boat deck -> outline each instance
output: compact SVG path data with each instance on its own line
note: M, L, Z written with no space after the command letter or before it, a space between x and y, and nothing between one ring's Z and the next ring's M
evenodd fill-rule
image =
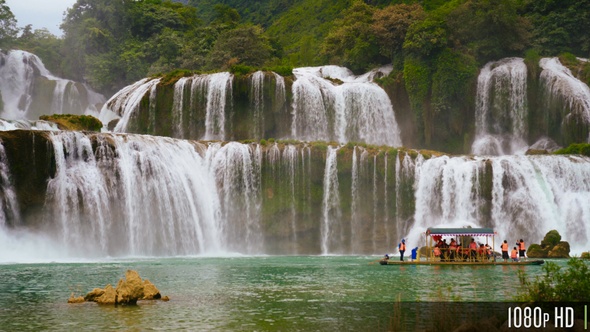
M512 261L505 262L503 261L437 261L419 260L413 261L409 260L403 261L393 259L391 260L381 260L380 263L382 265L455 265L490 266L502 265L507 266L532 265L540 265L544 263L544 260L531 260L514 262Z

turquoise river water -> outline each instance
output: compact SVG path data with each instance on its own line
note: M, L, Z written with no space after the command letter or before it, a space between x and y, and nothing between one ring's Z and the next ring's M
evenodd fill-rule
M540 266L517 267L513 266L481 267L459 266L381 266L375 261L380 257L354 256L259 256L211 258L199 257L135 259L77 263L21 264L0 264L0 330L14 331L25 330L86 330L147 331L151 330L230 331L299 330L303 331L368 330L395 330L395 312L402 304L449 301L499 302L512 300L519 286L518 271L523 269L530 277L543 273ZM140 301L137 306L101 306L94 303L68 304L67 300L72 292L80 296L97 287L103 288L109 283L115 285L128 269L137 270L142 278L151 280L170 301ZM560 265L565 265L566 261L555 261Z

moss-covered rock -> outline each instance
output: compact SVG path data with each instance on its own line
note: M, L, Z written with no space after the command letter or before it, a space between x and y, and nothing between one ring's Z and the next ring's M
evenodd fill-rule
M103 126L102 122L93 116L85 115L59 114L55 114L51 115L43 115L38 118L41 120L52 122L57 124L59 129L65 130L86 131L95 131L100 132Z
M548 254L548 258L569 258L570 246L568 242L562 241L555 246L550 250Z
M545 236L541 243L541 247L545 248L549 247L553 247L557 245L561 240L561 236L557 230L550 230Z
M529 258L544 258L548 256L549 251L548 249L544 249L538 244L531 244L528 249L526 253Z
M585 259L590 259L590 252L583 252L580 257L580 258Z
M569 243L565 241L561 241L561 236L557 230L550 230L545 236L541 243L541 245L537 244L531 244L527 251L527 256L531 258L569 258L570 248Z

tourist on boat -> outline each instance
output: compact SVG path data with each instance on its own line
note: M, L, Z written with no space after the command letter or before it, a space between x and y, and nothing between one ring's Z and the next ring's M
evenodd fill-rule
M486 249L486 253L488 260L492 260L493 254L492 250L489 244L487 244L485 245ZM494 260L495 262L495 259Z
M475 259L477 254L477 244L472 237L470 244L469 243L470 257L473 259Z
M524 239L520 239L520 241L518 243L519 253L519 257L520 259L525 260L526 256L525 255L526 248L525 250L525 244L523 240Z
M504 262L507 262L509 258L508 251L508 245L507 240L504 240L504 241L501 246L502 256Z
M451 239L449 247L449 257L450 261L454 261L457 249L457 244L455 240L453 239Z
M487 256L487 251L483 243L480 243L480 245L478 249L477 250L478 260L483 261Z
M398 244L398 248L400 253L400 261L404 261L404 255L406 248L405 239L403 239L402 238L401 243Z
M510 257L512 258L513 262L518 262L518 252L517 247L514 247L511 253L511 256Z

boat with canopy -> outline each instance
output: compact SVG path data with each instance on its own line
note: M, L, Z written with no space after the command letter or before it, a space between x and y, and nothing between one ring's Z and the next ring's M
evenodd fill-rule
M391 259L386 255L380 262L381 265L402 265L406 264L411 265L540 265L545 262L542 260L525 260L515 261L511 260L505 261L495 255L493 250L496 232L491 228L431 228L427 229L424 234L425 238L425 246L419 249L417 247L412 250L412 254L407 260L403 261ZM446 243L448 239L451 243Z

